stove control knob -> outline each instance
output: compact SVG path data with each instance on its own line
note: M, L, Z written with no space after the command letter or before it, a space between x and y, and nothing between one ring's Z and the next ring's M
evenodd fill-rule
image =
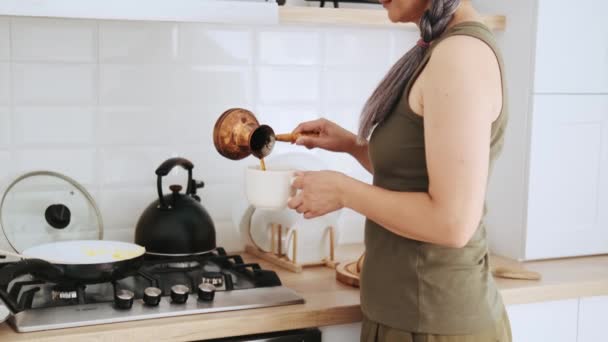
M173 302L178 304L182 304L186 302L188 298L188 295L190 290L187 286L181 285L175 285L171 287L171 297Z
M144 290L143 300L146 305L151 306L155 306L159 305L162 293L162 292L159 288L153 287L149 287Z
M123 289L116 291L115 298L115 304L117 308L122 309L130 309L132 306L134 297L134 293L131 291Z
M206 283L201 283L198 287L198 299L201 301L213 301L216 289L214 285Z

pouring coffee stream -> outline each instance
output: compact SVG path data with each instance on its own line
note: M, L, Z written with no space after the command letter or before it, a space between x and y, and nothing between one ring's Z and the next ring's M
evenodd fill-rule
M265 164L263 159L271 153L274 147L275 141L294 143L301 135L318 135L318 132L275 134L274 130L268 125L260 125L254 114L248 110L240 108L233 108L224 112L218 119L214 127L213 137L215 146L218 152L223 156L232 160L239 160L245 158L251 154L260 160L261 168L265 171Z

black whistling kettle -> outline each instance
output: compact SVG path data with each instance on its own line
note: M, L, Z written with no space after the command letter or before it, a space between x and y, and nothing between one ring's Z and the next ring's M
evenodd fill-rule
M185 158L171 158L162 163L155 172L157 176L157 189L159 198L148 206L138 220L135 233L135 242L146 248L146 253L150 255L163 256L178 256L202 254L214 250L216 246L216 234L214 224L206 209L201 205L200 200L196 193L197 189L203 187L205 183L195 181L192 177L193 164ZM163 195L162 186L162 177L167 175L175 166L182 166L188 173L188 182L185 194L181 194L182 185L170 185L171 194Z

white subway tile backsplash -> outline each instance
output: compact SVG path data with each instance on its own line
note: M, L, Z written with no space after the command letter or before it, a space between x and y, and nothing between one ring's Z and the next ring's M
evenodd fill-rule
M111 226L109 227L106 226L104 230L104 235L103 240L110 241L115 241L134 242L134 228L124 228Z
M13 18L11 24L12 60L17 61L53 61L76 62L96 62L96 24L92 21L64 19L18 18Z
M194 174L196 179L202 180L206 183L213 184L213 183L222 184L237 182L241 182L244 178L246 167L254 163L258 163L258 160L251 156L241 160L230 160L220 155L212 144L208 145L202 145L200 149L189 153L182 154L195 164Z
M127 144L132 145L140 145L165 143L180 144L192 144L204 142L209 143L212 134L208 132L209 137L202 137L201 130L207 120L199 111L189 107L171 106L158 106L156 107L104 107L100 109L100 115L99 138L101 143L115 145Z
M206 183L205 187L199 190L198 194L201 198L201 202L211 216L214 222L225 221L231 220L232 212L231 213L232 207L238 197L242 196L242 192L243 188L237 183L218 184L214 183Z
M191 64L204 65L237 65L250 64L252 60L253 43L252 32L248 29L223 29L203 24L185 23L179 25L179 51L180 59Z
M382 78L387 70L367 71L359 71L335 69L330 69L325 72L324 87L323 91L329 104L347 104L352 107L362 107Z
M324 50L325 54L324 58L326 65L337 66L364 66L376 68L382 68L388 65L390 56L391 38L391 32L384 30L332 30L326 33L325 38Z
M94 120L95 122L95 109L91 107L16 107L14 110L14 139L19 144L38 144L42 145L51 144L91 144L95 143Z
M0 60L5 61L9 60L10 56L10 39L9 18L0 18Z
M263 31L258 33L258 55L259 63L263 64L286 65L314 65L319 63L321 51L320 46L320 36L318 32L309 30L296 31L292 30L283 30L279 31Z
M5 190L5 186L11 181L10 177L13 171L13 165L11 157L11 152L7 151L0 150L0 187Z
M216 120L227 108L238 107L252 109L261 123L270 125L277 133L290 132L301 122L325 117L354 132L357 128L361 107L394 60L416 41L415 33L394 30L323 27L252 27L191 23L73 20L0 17L0 180L0 186L16 173L37 169L56 170L96 189L106 228L105 239L132 241L136 222L146 206L157 198L155 169L167 158L181 156L194 162L194 178L207 184L199 192L216 225L218 244L232 251L242 250L243 240L231 219L234 202L244 197L243 185L246 166L260 163L254 156L236 161L221 156L213 146L212 133ZM371 176L348 155L311 151L333 168L363 181L371 181ZM351 212L341 220L348 229L342 231L341 242L361 242L364 218ZM165 192L170 184L185 184L186 172L177 167L163 182ZM273 154L306 151L303 147L277 142Z
M10 109L9 107L0 107L0 147L6 146L10 144L11 133Z
M67 64L63 65L53 64L35 64L29 63L25 64L17 63L13 65L13 95L15 104L30 105L90 105L96 103L96 65L88 64Z
M130 229L131 233L131 239L133 239L134 228L140 216L148 205L158 198L155 185L156 184L152 183L147 186L142 186L135 189L128 187L102 190L97 200L104 221L105 231L108 232L119 230L121 227Z
M249 69L236 68L207 68L184 66L119 65L103 65L101 69L100 82L100 101L102 105L120 106L125 105L140 106L152 104L160 104L183 105L188 104L205 105L209 103L217 103L240 104L250 102L252 91L251 73Z
M100 104L105 105L139 105L139 106L171 103L175 96L175 83L177 71L174 67L161 65L121 65L101 64L100 69L99 92Z
M172 23L124 21L101 21L99 24L99 54L101 62L106 62L113 63L117 62L124 63L158 63L174 61L177 57L178 43L178 35L177 24Z
M272 106L269 105L265 106L258 106L256 113L259 121L272 127L276 134L284 133L288 133L292 131L302 122L318 119L320 117L318 109L316 107L296 106ZM279 144L275 144L276 147Z
M223 247L226 251L231 252L241 252L244 250L243 246L245 239L241 236L239 232L235 226L231 221L215 221L214 223L216 230L216 240L217 246Z
M252 86L251 73L249 68L206 68L194 66L184 68L179 70L179 77L176 83L177 103L203 105L210 103L230 104L251 102L252 90Z
M0 63L0 104L9 104L11 91L10 86L10 81L11 77L10 72L10 64L6 63Z
M320 74L317 68L307 67L292 68L282 67L260 67L258 70L258 92L257 97L260 103L267 104L300 103L304 102L316 104L320 98L319 81Z
M95 164L96 154L96 149L80 148L76 149L25 149L16 151L14 156L16 171L21 172L27 172L37 170L48 170L62 173L74 179L78 182L84 184L89 185L95 183L96 168Z
M154 172L156 169L164 160L177 155L171 148L167 147L109 147L102 149L101 156L102 170L101 174L103 185L112 185L116 184L123 185L140 185L155 184L156 176Z

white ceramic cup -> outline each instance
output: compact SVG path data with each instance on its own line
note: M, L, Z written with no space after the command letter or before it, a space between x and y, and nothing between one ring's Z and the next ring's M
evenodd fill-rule
M295 195L295 190L292 186L292 182L294 177L294 170L287 168L268 168L264 171L258 166L249 166L246 171L245 181L246 195L249 203L257 209L272 210L272 211L286 209L289 198Z

